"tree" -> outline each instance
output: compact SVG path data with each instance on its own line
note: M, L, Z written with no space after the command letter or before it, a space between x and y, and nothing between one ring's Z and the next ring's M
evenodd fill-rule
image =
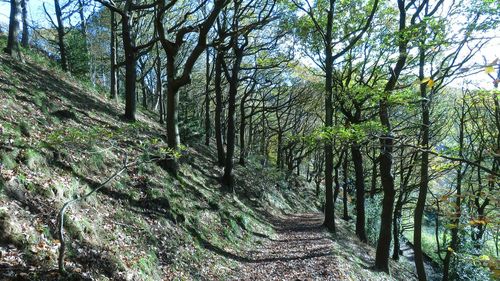
M361 150L368 142L367 137L364 137L369 129L374 126L371 124L374 114L371 104L373 104L375 97L372 92L379 90L378 88L384 78L381 74L383 69L386 67L387 53L382 46L380 46L373 35L375 29L380 27L372 26L368 32L367 37L359 44L351 49L344 58L344 62L339 65L339 70L334 73L335 104L346 120L346 129L354 133L349 138L351 154L354 169L356 193L356 234L361 241L367 242L365 226L365 176L363 156Z
M113 1L97 0L100 3L106 7L112 12L120 15L121 20L121 32L124 55L125 75L125 110L124 119L128 121L135 121L135 117L137 104L136 98L137 66L137 62L140 57L149 51L158 40L156 37L151 38L143 44L139 45L136 43L137 34L133 28L136 27L139 17L135 17L134 14L142 14L144 18L150 9L156 6L156 2L143 4L135 4L134 0ZM153 18L149 18L149 22L153 22ZM147 28L142 32L147 32ZM149 26L149 24L144 25Z
M20 24L19 20L21 11L20 6L20 0L10 0L10 7L9 28L7 45L4 51L8 54L22 61L21 54L19 48L18 36L19 32Z
M477 40L471 37L470 31L478 22L479 14L468 14L469 21L465 27L463 34L454 34L452 38L447 38L444 20L435 19L435 14L443 3L438 1L433 7L427 2L423 2L424 19L419 24L420 34L418 40L418 77L421 102L421 126L420 131L421 139L419 145L421 147L419 192L414 213L414 239L415 263L419 280L426 280L421 238L422 228L422 222L430 180L429 176L430 150L432 143L432 127L431 110L434 96L439 93L449 78L454 76L459 69L472 58L485 42L481 39ZM455 15L451 4L443 18L452 22ZM438 64L439 68L428 76L424 75L429 65L434 70L433 64ZM446 50L441 46L448 46L446 55L440 54ZM467 51L462 52L463 48Z
M115 17L116 13L112 10L110 10L110 67L110 99L117 99L118 94L117 75L117 63L116 32L116 21Z
M215 71L214 76L215 104L215 127L214 125L217 150L217 162L220 167L224 166L225 160L225 153L223 141L222 123L223 105L223 93L222 88L223 82L222 77L223 73L223 63L224 57L225 47L219 46L216 52L216 56L214 64ZM219 35L221 39L225 36L225 33L220 26L219 29Z
M381 218L381 224L376 252L375 269L382 271L389 272L389 253L391 241L391 222L393 215L393 205L395 197L394 180L392 173L392 166L393 162L392 157L394 138L392 130L389 112L389 104L388 97L395 88L398 79L406 63L408 56L408 44L409 40L405 34L408 27L406 22L407 8L405 0L397 0L399 15L399 23L397 44L399 53L396 64L391 70L390 77L385 86L382 97L379 103L379 116L381 124L384 128L384 132L380 137L381 152L379 158L379 165L382 188L383 188L383 196Z
M63 21L63 10L71 4L70 0L61 7L59 0L54 0L54 5L56 20L56 22L53 21L51 15L47 10L44 2L43 8L52 25L57 31L57 43L59 50L61 68L65 71L69 71L68 65L68 61L66 47L64 38L66 33Z
M23 48L29 48L29 40L28 21L28 11L27 4L28 0L19 0L21 1L22 15L22 35L21 44Z
M460 221L462 210L461 201L462 193L462 182L464 171L462 163L459 163L456 169L456 185L455 204L455 208L454 213L452 218L451 239L446 251L446 254L443 263L443 281L449 280L450 266L452 255L458 248L459 242L459 238L458 234L460 225ZM464 142L464 128L465 124L466 112L465 95L460 99L459 114L458 116L459 120L459 124L458 145L459 143L458 155L463 158Z
M167 138L169 147L177 149L180 142L180 138L178 124L178 93L180 88L192 82L190 76L194 65L198 58L206 48L207 44L207 34L212 27L220 12L227 4L228 0L214 0L210 6L206 0L199 5L192 7L181 16L179 21L175 22L170 28L166 29L165 25L169 23L166 17L167 12L171 10L176 5L176 1L172 1L166 4L161 0L157 7L157 14L155 22L161 44L167 57L166 69L167 75L167 85L166 90L167 106L166 110L167 114ZM198 38L188 53L182 67L178 62L180 49L186 46L185 36L194 32ZM204 17L200 14L201 9L205 5L213 7L208 15ZM188 19L194 16L202 17L194 20L194 25L190 25ZM166 31L168 31L168 38Z
M325 109L325 128L333 127L333 116L334 112L333 105L333 64L335 60L343 55L347 52L358 42L369 27L372 21L378 6L378 0L373 1L371 11L362 25L356 24L351 28L341 34L334 34L334 20L336 4L336 0L330 0L325 2L321 1L309 2L293 1L297 8L303 11L307 23L305 30L301 32L305 42L307 37L317 34L321 37L311 41L316 44L312 49L316 50L320 46L324 56L320 66L325 75L324 87L325 95L324 99ZM325 194L326 192L325 219L324 224L330 231L335 231L335 225L333 213L333 147L330 141L326 141L324 146L325 164ZM336 35L344 40L334 41ZM333 54L334 47L339 49L337 53ZM318 16L316 11L326 11ZM315 59L322 54L315 54L313 59ZM342 9L347 7L338 7L337 12ZM326 21L326 26L320 25Z

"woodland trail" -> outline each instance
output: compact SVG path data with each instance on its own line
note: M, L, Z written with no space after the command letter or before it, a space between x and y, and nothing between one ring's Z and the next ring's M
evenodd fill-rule
M237 275L237 280L348 280L346 273L341 269L343 267L332 251L334 245L331 236L322 225L323 217L321 213L312 213L308 214L293 214L282 217L274 217L270 219L276 230L276 237L267 239L268 241L256 249L247 253L248 257L243 261L243 265Z
M358 280L362 281L371 280L416 280L416 273L395 265L391 266L392 277L378 275L377 279L373 279L373 272L371 268L374 263L374 258L375 253L373 248L361 242L352 234L352 230L347 230L347 222L341 220L337 221L337 234L331 234L322 225L324 217L322 213L305 213L301 214L290 214L279 216L267 216L274 227L276 232L275 237L266 237L265 242L254 250L245 253L244 257L232 255L232 258L238 260L242 265L230 280ZM430 273L428 280L437 280L437 273L427 268Z

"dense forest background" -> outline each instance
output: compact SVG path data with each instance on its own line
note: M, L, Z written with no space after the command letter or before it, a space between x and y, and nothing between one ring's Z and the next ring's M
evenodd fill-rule
M500 64L499 53L500 2L493 0L206 0L195 1L175 0L99 0L55 1L11 0L1 4L9 9L9 24L0 27L10 63L3 59L2 71L8 74L7 64L29 73L33 63L43 65L84 84L121 111L105 128L118 127L111 134L102 129L82 132L65 125L41 140L58 152L68 146L67 138L90 143L149 123L161 136L138 135L131 142L157 154L146 159L115 160L121 171L130 169L140 161L157 162L171 177L183 177L183 159L190 159L193 146L213 147L212 162L217 169L214 177L223 197L238 192L245 177L237 167L272 168L277 177L287 180L294 179L313 186L314 196L308 199L323 213L322 224L332 233L338 232L338 220L351 221L358 240L376 248L371 270L390 273L390 259L398 261L410 244L417 280L427 280L431 264L441 280L482 280L499 278L500 223L499 219L500 111ZM8 156L14 145L9 139L9 117L15 110L8 102L2 113L2 180L12 179L16 159ZM69 206L92 195L91 191L71 200L60 200L58 221L53 226L53 235L59 239L59 271L65 272L64 216ZM100 109L89 93L82 91L78 95L79 105L52 112L62 118L72 119L78 114L95 115ZM34 139L32 124L18 121L21 132L27 139ZM16 76L9 76L3 83L15 83ZM74 91L55 87L51 93ZM13 93L1 88L6 99ZM109 181L115 180L114 172L108 172ZM88 150L82 146L75 153ZM306 192L304 188L292 192Z

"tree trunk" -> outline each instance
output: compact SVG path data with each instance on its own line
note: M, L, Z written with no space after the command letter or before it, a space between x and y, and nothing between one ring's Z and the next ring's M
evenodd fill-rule
M84 13L84 5L83 0L78 0L79 9L79 13L81 25L81 30L84 37L85 43L87 47L87 25Z
M363 161L361 152L359 144L353 143L351 146L351 150L353 162L355 173L356 197L356 234L363 243L367 241L365 229L365 209L364 205L365 201L365 188L363 168Z
M373 154L372 168L371 181L370 198L374 198L375 194L376 194L377 178L377 165L376 154L376 150L374 147Z
M115 14L115 38L114 36L115 44L115 68L114 66L116 73L116 99L118 99L118 97L120 94L120 87L121 83L120 78L124 76L122 75L121 75L119 66L116 64L117 62L118 57L117 56L120 42L119 41L116 36L117 36L117 31L118 25L116 21L116 12Z
M394 211L393 220L393 239L394 237L393 252L392 259L397 261L398 259L399 261L400 251L400 228L402 212L402 206L403 192L401 189L399 193L398 199L396 202Z
M224 166L225 158L225 154L223 142L222 123L222 109L223 111L222 88L221 84L222 82L222 66L223 54L219 51L216 56L215 69L214 85L215 89L216 100L215 117L215 131L217 151L217 162L220 167Z
M339 172L340 165L342 162L342 157L343 155L341 154L339 161L335 166L334 169L334 185L335 183L334 197L333 202L334 200L334 205L335 207L336 203L338 196L340 192Z
M84 0L78 0L79 10L78 12L80 17L81 27L82 36L83 36L85 43L85 47L84 51L88 56L89 48L88 41L87 34L88 36L87 29L87 24L86 19L84 13ZM91 63L89 59L87 62L87 70L90 74L91 68Z
M29 40L28 21L27 1L28 0L19 0L21 1L22 13L22 35L21 44L23 48L29 48Z
M132 19L128 16L122 16L122 29L123 47L125 55L125 104L125 119L129 121L135 121L135 116L137 104L136 97L136 75L137 60L135 48L135 43L131 33L132 25Z
M246 128L246 124L245 103L245 97L244 95L240 102L240 124L239 133L240 147L239 164L244 166L245 164L246 150L245 136Z
M62 12L60 7L59 0L54 0L54 4L57 23L57 27L58 43L59 50L61 62L61 66L63 70L64 71L68 71L68 65L67 58L66 49L64 41L65 31L63 22L62 17Z
M234 55L234 59L230 73L229 82L228 105L227 128L227 136L226 138L227 142L224 172L222 179L222 183L226 188L227 191L233 191L234 181L233 169L234 165L233 160L236 140L235 123L236 101L236 97L238 93L240 67L244 54L244 50L248 42L248 38L244 34L244 43L238 44L239 40L240 34L234 33L231 41L232 43L231 49L232 48ZM239 23L237 18L235 18L233 25L234 30L238 30ZM239 8L239 3L235 1L234 12L236 15ZM225 70L229 73L229 69Z
M456 180L456 192L455 207L455 211L453 215L451 234L451 240L446 253L443 263L443 281L447 281L451 279L450 272L449 273L451 261L453 257L454 252L458 251L458 247L460 242L459 237L459 226L461 215L461 201L462 193L461 191L463 174L461 161L458 165L456 172L457 173ZM459 132L459 149L458 153L460 158L463 158L464 137L465 125L465 96L462 96L462 102L460 115Z
M147 109L147 94L145 82L145 78L144 77L140 80L141 84L142 100L142 107L146 109Z
M430 121L429 112L430 100L428 100L426 83L421 83L420 86L421 99L422 117L422 123L421 127L422 139L420 145L423 149L421 152L421 162L419 192L414 214L414 233L413 238L415 263L418 279L422 281L426 281L427 279L424 264L422 246L422 222L428 188L429 177L428 173L429 159L429 155L428 151L429 147L429 133ZM421 82L424 78L425 54L425 49L420 48L419 61L419 78Z
M158 45L156 45L157 64L156 67L156 92L158 96L159 112L159 123L162 124L164 123L164 112L163 93L163 87L161 73L162 72L161 65L161 61L159 49Z
M379 237L377 245L377 250L375 268L382 271L389 272L388 257L389 259L389 252L391 241L391 230L393 210L393 204L395 196L394 181L392 173L392 151L393 141L391 135L385 135L386 138L381 140L383 153L380 156L380 168L381 180L384 193L382 204L381 223Z
M173 11L169 10L171 6L167 7L164 1L157 1L156 9L162 13L155 16L155 25L157 29L160 41L167 56L167 121L167 140L168 146L172 149L178 149L180 142L180 137L178 125L178 115L177 111L179 100L178 92L180 88L191 83L191 74L197 60L202 53L206 50L207 44L207 36L222 9L228 4L227 1L218 0L213 2L212 9L205 19L198 22L191 32L189 28L172 28L175 30L168 33L175 33L173 42L166 38L166 33L163 22L165 14ZM190 40L185 40L185 35L191 34L195 31L198 35L196 41L189 52L184 54L185 61L182 66L177 66L175 60L178 58L179 52L184 47L186 42L193 42ZM183 16L188 17L191 13L187 13Z
M331 42L332 38L333 24L334 0L329 0L329 9L327 19L327 25L326 29L324 50L325 54L325 127L329 128L333 126L333 104L332 100L333 96L332 82L333 66L333 60ZM332 140L326 140L324 148L325 152L325 210L325 216L324 225L331 231L335 232L335 223L333 197L333 151Z
M7 45L4 51L10 55L16 57L20 60L22 60L19 48L18 36L19 32L20 24L19 19L21 10L20 7L20 0L10 0L10 10L9 29Z
M346 154L344 159L343 168L343 216L343 220L347 221L350 219L348 211L348 151L346 148Z
M393 156L393 138L389 112L389 105L388 96L395 88L398 78L404 67L408 56L407 51L408 39L403 35L406 30L406 12L405 1L398 0L398 7L400 16L399 20L398 57L395 67L391 71L391 75L384 89L384 93L379 103L379 116L381 123L385 131L380 137L381 151L379 158L379 166L383 195L380 230L377 244L375 264L375 270L383 271L389 273L389 255L391 240L391 229L392 223L393 207L395 196L394 179L392 174Z
M110 11L111 16L110 23L110 28L111 32L110 37L110 98L116 100L118 91L117 76L117 61L116 38L116 27L115 12Z
M282 133L280 129L278 127L277 144L277 167L281 169L285 168L284 167L283 152L283 146L282 141L283 143L282 137Z
M249 131L248 138L248 142L247 147L248 147L246 156L250 155L251 151L252 151L253 141L254 132L253 129L254 128L253 119L254 107L251 107L251 110L248 122L248 128L249 126L248 133Z
M209 59L210 55L209 48L207 48L206 51L206 56L205 83L205 121L205 145L209 146L210 142L210 129L211 131L210 124L211 126L210 119L210 92L209 94L210 88L210 68Z
M172 83L167 82L167 91L166 95L167 101L166 115L167 139L168 146L171 148L177 148L180 143L180 137L178 125L178 109L177 111L179 99L178 94L178 89L171 85Z
M227 128L227 135L226 140L227 142L226 151L224 173L222 180L223 184L227 187L228 191L232 191L234 181L234 177L232 173L233 167L233 161L235 145L235 122L234 118L236 107L236 97L238 89L238 76L239 68L242 58L243 54L236 54L236 60L232 66L232 70L231 81L229 81L229 92L228 105Z

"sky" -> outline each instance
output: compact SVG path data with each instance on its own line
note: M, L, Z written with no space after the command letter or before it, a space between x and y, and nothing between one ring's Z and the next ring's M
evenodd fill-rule
M461 88L466 81L472 83L472 87L486 89L492 89L493 87L492 79L483 71L480 65L484 65L484 58L489 63L500 57L500 30L492 31L490 36L494 37L470 62L476 65L477 73L471 75L464 78L457 79L450 84L452 86ZM28 12L30 21L34 20L39 25L48 24L45 13L43 10L43 3L45 3L46 8L50 13L54 10L53 5L53 1L41 0L28 0ZM0 0L0 21L0 25L5 32L8 28L8 21L10 9L10 4L4 0Z

